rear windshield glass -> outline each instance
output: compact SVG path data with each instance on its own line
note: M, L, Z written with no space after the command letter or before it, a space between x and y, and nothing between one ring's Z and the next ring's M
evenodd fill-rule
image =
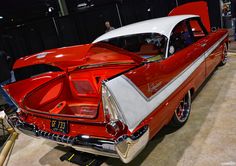
M17 82L18 81L23 80L29 78L45 73L49 72L53 72L62 71L60 68L53 66L44 64L41 64L37 65L27 66L22 68L14 69L14 74Z
M143 58L148 59L148 61L157 61L163 59L164 59L165 55L167 39L165 36L155 33L144 33L140 34L137 34L124 36L108 39L100 42L103 43L109 44L116 47L121 48L130 52L132 52L139 55L139 56Z

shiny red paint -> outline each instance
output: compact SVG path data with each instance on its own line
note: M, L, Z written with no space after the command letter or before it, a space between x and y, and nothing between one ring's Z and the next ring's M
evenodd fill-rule
M70 121L70 131L67 135L75 136L78 132L78 128L80 134L87 134L101 137L112 138L112 136L107 133L105 128L106 120L104 116L101 100L101 85L102 81L126 70L138 66L135 64L124 65L93 68L75 70L66 74L64 72L52 73L48 73L35 78L32 78L11 84L5 87L11 95L23 109L22 110L26 115L25 121L37 125L39 129L57 134L57 132L52 132L49 127L50 123L50 119L66 119ZM147 97L151 96L165 85L198 57L202 54L227 32L223 30L212 33L211 34L163 61L148 63L125 74ZM161 129L163 125L167 124L172 116L173 112L178 105L179 101L189 89L197 90L201 84L212 71L220 61L223 49L221 45L211 54L205 62L198 67L198 68L181 87L164 102L137 127L133 132L134 132L144 125L149 125L151 132L151 138ZM67 112L68 117L63 114L53 114L46 110L51 110L61 101L67 101L67 105L76 105L81 106L85 105L90 106L98 106L99 102L100 105L97 117L93 119L86 119L77 117L70 113ZM96 92L96 95L92 94L87 96L79 95L72 82L77 80L88 80L91 84ZM48 92L56 90L54 88L60 89L61 92L54 93L50 96ZM207 43L206 47L202 48L201 43ZM152 84L158 86L150 90ZM30 86L24 87L27 82L30 82ZM99 54L103 54L102 50L97 49L102 52ZM53 99L53 103L49 101ZM44 104L48 102L50 104ZM49 96L45 98L48 94Z
M90 49L91 45L92 44L85 44L87 45L82 45L76 46L66 47L48 50L40 53L29 56L26 56L21 58L17 60L13 67L14 69L21 68L27 66L39 64L48 64L53 65L65 70L69 67L74 66L79 66L77 65L85 62L85 56L88 50Z
M204 25L208 31L209 33L211 30L210 21L209 16L207 2L203 1L200 1L196 2L192 2L181 5L173 9L169 14L169 16L179 15L188 14L193 14L198 15L200 16L202 21Z
M65 48L55 49L43 52L44 53L48 53L42 58L36 58L43 53L36 54L32 56L27 56L18 60L14 65L14 69L37 64L48 64L56 66L64 70L65 72L46 73L41 75L7 85L5 88L21 108L24 113L25 118L25 122L32 123L38 126L39 129L51 132L50 127L46 127L51 118L70 120L70 131L68 135L74 135L79 127L79 133L97 136L102 136L104 137L110 134L104 134L105 130L105 121L102 106L98 107L101 102L100 90L102 81L110 77L134 67L140 64L143 59L134 54L119 50L115 52L109 49L109 46L99 47L96 45L92 45L74 46ZM78 80L88 80L96 93L83 96L80 95L73 84ZM96 117L87 119L76 116L76 112L77 109L82 106L94 106L100 109L95 113ZM55 106L62 101L67 101L66 104L72 108L65 112L67 113L55 114ZM98 65L103 64L107 64L106 66L98 68L94 67L90 68L89 66L94 64ZM57 90L60 92L54 93L50 93ZM82 66L89 68L80 69ZM103 126L103 132L101 132L101 126ZM76 111L73 114L70 110ZM67 115L66 117L62 115Z
M46 73L13 83L5 86L5 88L18 105L20 109L19 116L21 120L29 124L34 124L39 130L54 134L63 134L50 129L50 119L65 120L69 121L69 132L64 136L72 136L85 135L116 141L118 136L110 124L111 119L104 111L102 99L102 82L122 75L126 76L147 98L151 97L172 81L197 59L208 52L212 47L216 43L227 34L227 30L218 30L215 32L211 32L194 43L171 56L160 61L149 62L135 54L104 44L93 44L56 49L51 50L41 53L19 59L13 67L16 69L31 65L40 64L49 64L63 69L63 71ZM126 125L116 121L120 128L123 124L125 129L119 135L123 134L130 136L144 126L148 126L150 130L149 141L165 125L169 123L173 115L181 100L186 95L189 90L192 93L196 92L201 85L212 72L222 59L223 45L228 42L227 36L197 68L172 94L153 111L132 131L127 129ZM181 6L178 11L181 12L183 8ZM172 15L176 14L174 9ZM86 113L87 108L90 112Z
M148 85L153 82L169 82L165 80L170 80L180 73L187 65L192 63L195 59L208 50L210 46L211 46L223 36L228 33L226 30L219 30L218 32L214 32L209 35L188 48L187 48L180 52L158 64L148 64L151 66L143 66L142 69L146 73L143 81L136 79L141 77L140 72L137 71L142 68L136 69L136 72L131 72L126 74L133 82L134 80L136 85L140 88L144 94L150 95ZM157 132L165 125L169 123L173 115L173 110L175 110L179 104L179 102L190 89L193 93L196 92L201 85L212 72L222 59L223 45L228 42L226 38L210 55L191 75L175 92L144 120L140 126L150 125L150 138L154 137ZM203 41L209 44L204 48L200 46ZM162 65L168 66L168 69L162 70ZM159 89L165 85L161 84L158 88Z
M84 66L89 65L105 63L139 63L145 60L136 55L128 52L124 50L121 50L114 48L111 50L110 48L111 46L103 44L102 45L102 47L98 46L101 45L101 44L97 43L99 44L89 44L73 46L60 48L49 50L29 56L26 56L21 58L17 60L13 67L15 69L38 64L47 64L55 66L60 68L66 71L71 71L80 66Z
M37 87L46 83L51 80L56 78L64 74L64 72L50 72L48 73L44 73L37 77L33 77L25 80L22 80L18 82L9 84L4 87L7 91L12 97L18 103L20 107L23 107L22 103L21 103L25 95L29 93Z

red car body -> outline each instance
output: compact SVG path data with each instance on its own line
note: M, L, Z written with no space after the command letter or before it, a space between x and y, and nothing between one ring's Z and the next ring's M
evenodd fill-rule
M224 52L228 42L226 30L217 30L210 33L208 14L197 12L200 10L191 10L191 14L198 14L202 17L205 23L208 33L195 42L191 44L170 56L167 50L166 57L159 61L150 61L131 52L98 42L90 44L49 50L35 55L24 57L16 61L14 68L15 73L24 68L26 72L28 67L40 65L44 64L46 67L53 68L53 71L44 73L25 78L14 83L9 84L4 87L6 92L18 108L16 112L7 113L9 123L20 132L37 137L41 137L56 141L86 152L113 157L119 157L125 163L130 162L146 145L158 131L172 120L175 111L186 94L191 93L191 97L206 79L219 64L225 61L225 56ZM170 15L187 14L189 9L193 9L195 4L206 7L204 2L192 3L180 7L172 11ZM166 49L170 51L171 46L170 41ZM186 17L187 20L195 17Z

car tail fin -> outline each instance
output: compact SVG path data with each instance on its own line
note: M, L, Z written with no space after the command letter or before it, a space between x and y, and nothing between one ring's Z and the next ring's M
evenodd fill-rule
M170 12L168 16L182 15L187 14L199 15L200 16L203 23L208 32L210 32L210 21L209 17L208 8L207 2L203 1L198 1L200 2L193 2L187 3L183 5L181 5L175 8Z

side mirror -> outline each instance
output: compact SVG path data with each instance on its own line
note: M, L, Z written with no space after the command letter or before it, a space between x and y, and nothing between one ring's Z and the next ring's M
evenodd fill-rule
M169 50L169 54L172 55L173 55L175 51L175 47L172 45L170 45Z

